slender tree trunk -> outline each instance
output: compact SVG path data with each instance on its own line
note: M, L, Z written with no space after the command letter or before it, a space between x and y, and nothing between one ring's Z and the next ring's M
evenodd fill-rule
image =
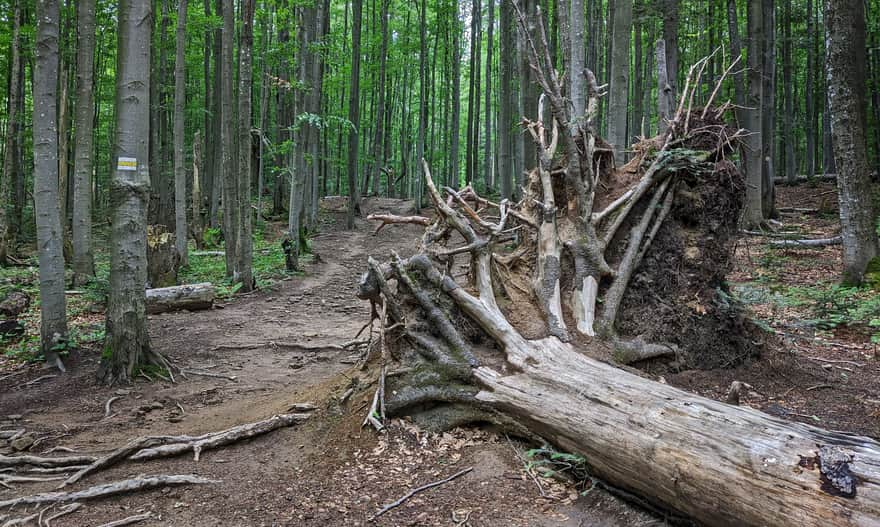
M792 0L784 0L783 43L783 79L785 114L783 118L783 140L785 156L785 175L789 183L793 183L797 180L795 153L795 145L796 141L793 132L794 108L793 79L792 43L791 28L792 23L791 14L791 6ZM808 71L807 76L812 73Z
M494 41L495 7L495 0L488 0L487 47L485 77L485 101L483 159L484 180L487 189L495 190L495 177L493 160L492 125L495 114L492 102L492 88Z
M624 164L627 159L626 150L628 146L627 122L629 93L629 83L632 16L632 0L615 0L615 7L612 46L612 60L609 93L609 106L608 139L614 150L615 159L618 165Z
M679 7L679 0L663 0L663 37L665 41L665 47L667 71L667 77L670 88L670 96L672 101L676 101L678 97L679 50L678 45Z
M233 55L234 11L230 3L223 6L223 29L221 37L221 144L222 151L221 164L221 174L223 186L222 204L223 208L223 230L225 242L226 277L234 277L238 260L236 253L238 236L237 230L238 222L237 190L238 172L234 133L233 83L234 71Z
M192 236L195 242L197 248L201 249L204 235L204 220L202 212L203 202L201 176L203 159L202 158L202 138L199 130L197 129L194 134L193 141L193 165L192 188L192 224Z
M58 155L59 201L64 253L65 261L72 259L70 240L69 220L70 216L71 180L69 171L70 131L70 74L71 66L65 53L59 53L59 72L57 108L58 112L57 124L58 130ZM69 30L66 28L70 25L64 22L65 17L61 17L61 24L62 28L59 41L59 50L64 51L67 46Z
M95 273L92 246L92 185L94 142L93 128L95 111L94 96L94 59L96 32L94 0L81 0L77 7L78 42L76 76L75 157L73 195L73 216L72 229L74 284L78 286L86 283Z
M814 76L818 71L815 55L815 17L813 0L806 0L806 16L807 32L806 37L807 57L805 81L805 119L806 153L805 157L806 165L805 169L807 177L812 177L816 170L816 130L815 83Z
M386 83L387 72L386 72L389 36L388 15L390 0L381 0L381 47L379 59L378 101L376 114L376 124L372 154L373 161L372 192L374 196L380 196L380 184L383 165L382 158L385 135Z
M66 304L64 293L64 270L62 220L59 207L59 173L57 103L56 99L59 69L59 40L60 12L57 0L37 0L37 27L35 45L35 62L33 76L34 201L39 261L41 330L41 348L47 363L64 368L57 351L58 347L66 344L67 338Z
M499 45L500 65L499 108L499 122L497 136L499 143L499 173L501 192L501 196L506 199L511 199L513 191L513 183L515 179L513 157L513 136L514 116L513 111L515 107L512 94L514 46L515 48L512 3L508 1L502 0L500 8L500 41Z
M479 18L478 5L478 0L472 0L469 48L470 46L469 59L469 78L468 89L466 139L465 148L466 152L465 175L465 179L466 185L470 185L474 178L474 170L475 166L474 159L478 145L473 141L476 115L475 110L475 102L479 97L476 92L475 82L479 75L479 71L476 63L477 51L479 47L477 43L477 23Z
M831 112L831 130L838 177L837 181L843 242L844 280L851 283L861 283L867 266L880 254L876 230L876 217L873 205L867 153L866 78L866 26L865 7L862 0L829 0L826 13L828 33L827 65L828 93Z
M774 153L776 124L775 116L776 74L776 33L775 0L762 0L763 43L762 94L761 129L762 151L762 213L764 218L776 217L775 206L774 163L775 157Z
M423 177L421 160L425 158L425 153L428 113L428 94L426 81L428 77L427 56L427 0L421 0L419 12L420 20L420 26L419 83L420 88L419 103L419 118L418 141L416 148L416 189L414 195L416 212L419 213L421 209L421 181ZM402 156L405 160L406 152L401 152Z
M587 91L586 82L582 72L586 65L585 60L586 43L584 9L583 0L569 0L570 12L569 63L571 70L566 77L569 84L573 110L572 114L576 122L580 124L585 115L587 99Z
M203 202L207 197L207 214L203 216L204 202L197 205L193 210L193 214L200 213L201 228L194 225L193 234L197 248L201 248L202 241L200 238L204 233L205 218L210 222L212 189L211 180L211 174L214 170L214 160L212 144L216 142L215 137L213 109L216 93L213 89L212 63L213 41L211 30L206 30L204 34L204 59L203 64L204 76L204 133L205 147L202 152L204 156L202 168L203 179L200 183L200 197ZM203 0L204 6L204 13L207 19L211 17L211 0ZM197 221L194 215L193 222ZM196 149L194 144L194 154Z
M673 110L672 87L667 76L669 70L667 65L666 42L662 39L657 39L655 46L655 51L657 66L657 84L658 133L664 133L668 127L669 121L672 117Z
M212 98L212 112L213 120L211 137L206 139L206 144L211 146L205 150L210 150L211 161L209 171L206 175L206 180L210 183L207 197L209 201L209 226L216 228L220 223L220 205L225 172L223 168L223 130L222 119L223 115L222 106L223 82L223 48L222 25L215 28L213 35L213 54L214 60ZM223 0L215 0L215 16L222 17L223 13Z
M643 17L644 5L640 0L636 0L634 7L634 18L633 22L634 40L634 77L632 93L633 109L627 139L627 143L631 142L636 137L642 134L642 121L643 117L642 98L644 79L642 73L643 69L644 55L642 50L643 36Z
M472 169L471 168L472 179L467 182L470 186L478 177L480 167L479 158L480 151L481 119L481 79L482 57L482 11L481 0L473 0L473 20L475 37L472 46L472 52L475 57L474 61L475 63L471 74L474 80L474 93L473 136L469 141L473 146Z
M158 223L168 226L172 225L174 221L174 200L173 196L174 182L173 176L169 170L170 161L168 157L170 151L168 141L169 131L168 106L167 93L168 75L167 38L170 22L168 0L161 0L161 17L159 27L159 40L158 44L159 56L157 67L158 78L156 84L158 88L157 94L158 98L156 102L158 114L158 135L157 152L159 157L157 161L159 187L152 190L159 195Z
M238 279L241 284L240 292L251 292L254 287L254 281L252 265L252 219L251 200L252 138L252 70L253 24L255 5L254 0L243 0L241 6L241 25L239 59L239 70L238 115L239 119L238 140L239 149L237 170L238 174L237 200L234 204L238 207L237 246L236 250Z
M173 125L173 136L174 146L173 150L174 170L175 246L179 256L180 265L187 265L188 261L187 243L188 239L187 220L186 175L184 151L185 145L185 120L186 80L185 63L186 29L188 0L179 0L177 18L175 68L174 73L175 81Z
M360 213L360 200L358 184L359 140L361 131L360 122L360 69L361 47L362 7L362 0L352 0L352 63L350 83L349 114L349 120L354 128L349 133L348 163L347 167L348 177L348 195L349 199L347 212L346 223L348 229L354 229L355 215Z
M827 11L831 8L830 3L834 0L825 0L824 33L824 40L826 47L826 69L825 73L826 81L824 96L822 119L823 153L823 170L824 174L832 174L837 172L836 167L836 163L832 137L831 120L832 122L827 69L827 58L828 52L827 45L830 40L829 27L828 21L829 17Z
M120 0L118 14L119 25L117 62L115 167L111 183L113 209L112 214L110 288L106 317L106 335L99 377L108 384L129 382L138 366L152 365L167 368L169 364L158 353L151 350L147 326L145 285L147 279L146 232L147 208L150 186L149 140L151 27L152 21L150 4L135 0Z
M746 158L746 172L747 180L746 199L743 222L748 227L758 226L764 219L763 212L762 191L763 187L762 124L763 55L763 43L762 0L748 0L748 64L749 92L747 105L750 109L747 113L747 121L744 126L752 133L745 140L748 152Z
M8 123L5 141L5 154L3 160L3 170L0 181L0 266L7 266L7 257L11 247L13 230L11 226L15 214L14 207L15 200L13 183L16 178L16 172L22 169L16 163L16 152L20 148L19 135L20 124L19 111L22 99L21 64L20 34L21 24L21 0L13 0L11 20L12 27L10 44L9 67L9 94L7 108L7 119Z
M452 15L452 45L453 49L452 74L452 113L450 125L451 129L451 163L449 184L454 189L458 189L460 185L460 124L461 102L461 37L462 29L459 22L457 10L457 3L453 3L455 11Z

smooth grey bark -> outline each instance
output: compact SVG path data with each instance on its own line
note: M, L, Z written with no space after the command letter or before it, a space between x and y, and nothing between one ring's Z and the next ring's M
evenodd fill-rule
M66 345L68 334L67 330L64 271L62 220L59 208L59 160L58 156L57 91L59 68L59 33L60 13L58 0L38 0L33 79L34 200L39 266L40 311L41 315L41 350L48 363L64 369L58 353L58 346Z
M657 75L658 87L657 85L658 133L663 134L668 127L669 120L672 118L673 105L672 92L672 88L667 77L668 69L666 62L666 42L662 39L658 39L655 44L655 48Z
M816 172L816 129L817 131L815 100L815 84L814 75L818 70L815 55L815 17L813 0L807 0L806 7L806 18L807 22L806 37L807 54L805 92L804 98L805 102L805 131L806 139L805 174L811 178Z
M12 232L11 223L15 215L14 208L13 182L16 178L16 172L22 169L16 165L16 151L21 147L18 143L20 126L19 119L19 110L22 99L21 67L22 63L20 43L21 19L21 0L13 0L11 20L12 26L10 45L9 66L9 83L10 89L8 98L7 119L8 124L5 142L5 152L2 171L0 175L0 266L6 266L12 238Z
M470 35L470 60L468 98L466 148L466 165L465 169L466 177L466 185L471 185L475 177L478 166L479 150L480 80L481 73L480 62L481 48L480 35L481 4L480 0L472 0Z
M584 119L587 100L587 91L586 80L582 73L586 65L585 59L586 45L584 8L583 0L569 0L570 25L569 40L569 62L570 70L567 74L567 82L570 87L570 94L573 110L572 116L578 125Z
M775 109L776 105L776 29L775 0L762 0L763 43L762 94L761 128L762 152L763 161L762 170L762 213L764 218L771 218L776 216L775 205L775 197L774 172L773 168L775 159L774 144L776 133Z
M679 51L678 44L679 22L679 0L663 0L663 36L665 43L665 47L667 71L667 77L671 90L670 94L673 101L677 100L678 94Z
M763 39L762 0L748 0L748 68L749 90L747 104L750 110L746 112L745 128L752 132L744 139L747 151L746 160L746 200L743 215L744 225L749 228L760 225L764 219L762 198L763 194L762 117L763 100L762 96L763 88Z
M783 43L783 74L784 104L785 110L783 118L783 141L785 160L785 176L790 185L797 181L795 151L795 139L793 135L794 105L794 99L792 77L793 73L791 24L792 26L791 9L792 0L784 0ZM807 72L808 77L813 72Z
M828 30L827 51L827 82L829 103L831 111L831 132L838 177L837 181L843 244L844 280L851 283L861 283L867 266L880 254L876 230L876 216L873 206L867 150L866 82L866 26L865 7L862 0L829 0L826 13Z
M113 208L111 214L111 256L109 298L106 313L106 335L99 378L109 384L130 382L137 367L151 365L167 368L168 364L159 354L151 350L147 325L145 285L147 281L146 228L150 181L149 145L151 28L152 17L150 4L134 0L120 0L118 15L118 47L116 73L116 134L114 158L116 165L112 173L111 188Z
M348 203L346 219L346 225L348 229L353 229L355 224L355 215L360 212L360 198L358 185L359 139L361 131L360 122L360 73L361 51L362 5L362 0L352 0L352 64L350 81L349 120L353 127L349 132L348 143L347 171L348 181Z
M615 5L613 26L611 75L610 76L609 99L608 140L614 151L615 162L619 165L624 164L627 159L626 150L629 145L627 130L628 113L630 61L631 48L632 10L632 0L615 0Z
M380 26L381 30L381 45L379 61L378 98L376 114L376 124L372 148L373 167L372 182L372 192L374 196L380 196L380 188L382 163L383 143L385 139L385 119L386 95L385 91L387 73L386 71L389 35L388 20L388 12L390 0L381 0ZM391 184L387 181L386 185Z
M644 79L643 69L644 55L642 50L643 36L643 21L644 5L640 0L636 0L633 7L634 59L633 69L634 75L632 95L633 104L633 108L629 127L628 142L642 134L642 123L643 117L642 98Z
M222 82L223 62L222 25L218 25L214 31L212 39L213 47L212 54L213 58L212 113L212 134L210 138L206 137L206 154L210 156L209 168L206 172L206 196L209 201L209 226L216 228L220 223L220 206L223 184L223 175L222 105L223 80ZM223 0L215 0L215 16L223 17Z
M501 196L506 199L511 199L513 191L514 171L513 155L514 143L513 139L514 113L515 103L512 91L514 47L515 48L512 6L510 1L502 0L500 8L500 40L499 44L500 66L499 107L499 123L497 133L499 144L499 151L498 174L500 179Z
M830 39L828 19L829 19L828 11L832 0L825 0L824 5L824 33L826 69L826 84L824 92L822 119L822 129L823 147L822 152L823 170L823 174L837 173L831 128L831 110L828 86L827 85L827 68L828 52L827 47Z
M72 232L74 285L83 285L95 274L92 244L92 178L94 163L94 116L95 112L94 93L94 60L96 33L95 14L95 0L83 0L78 3L77 9L78 41L76 75L75 156L73 190L73 211Z
M223 30L221 36L221 81L220 85L221 119L221 164L223 220L223 229L225 244L226 277L234 277L238 260L236 252L238 245L238 236L239 210L237 198L238 169L235 148L235 136L233 95L234 61L233 63L234 11L230 3L223 6Z
M427 62L428 58L427 47L427 5L426 0L421 0L419 12L420 22L419 83L420 88L419 105L419 118L418 141L416 146L415 175L415 192L408 195L415 197L415 210L418 214L421 209L423 172L421 160L425 157L425 153L428 113L427 98L428 94L426 81L428 77Z
M493 122L495 114L492 102L492 88L494 41L495 9L495 0L488 0L487 47L485 73L485 101L483 157L483 175L485 183L487 189L495 189L495 179L493 159L492 136Z
M179 256L181 266L187 265L188 261L187 243L188 239L187 218L186 174L184 150L185 146L185 136L186 67L185 58L187 12L188 0L179 0L177 17L175 67L174 73L175 81L173 124L173 134L174 194L175 226L175 246Z
M742 45L739 28L738 14L736 0L727 0L727 10L728 32L732 60L742 56ZM747 118L744 110L746 95L745 86L742 73L738 73L733 76L734 96L734 100L738 108L736 110L736 116L740 126L744 126Z
M451 129L451 147L450 151L451 161L449 184L453 189L458 189L460 185L460 125L461 103L461 36L462 30L457 11L452 16L452 45L453 49L452 76L452 110L449 125Z
M238 221L237 229L236 268L241 292L250 292L255 288L252 264L253 241L252 236L251 183L252 157L252 73L253 23L255 8L255 0L241 0L241 26L239 54L238 131L238 142L239 148L237 174L237 198L235 204L238 209L237 217Z

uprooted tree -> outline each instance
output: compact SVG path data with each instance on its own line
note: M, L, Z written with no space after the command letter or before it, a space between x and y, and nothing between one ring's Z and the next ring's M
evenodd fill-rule
M607 146L594 132L593 121L601 88L590 71L584 71L590 90L585 116L572 116L542 35L540 48L526 35L531 64L544 91L536 119L522 121L539 151L539 164L530 174L520 203L492 202L472 190L437 189L424 162L425 183L437 217L376 217L380 222L427 225L416 254L381 263L371 259L360 284L359 297L371 301L380 331L367 363L379 362L378 385L367 420L380 429L387 416L408 415L421 424L438 429L476 422L489 422L585 456L595 477L662 507L712 525L880 525L880 443L782 420L755 411L699 397L607 364L668 359L681 363L720 366L739 361L755 351L754 335L721 289L742 205L743 180L733 164L726 159L740 133L727 127L722 118L726 105L712 106L717 90L699 110L693 104L705 60L692 67L677 110L664 135L635 144L635 159L618 169ZM553 123L548 132L541 118L548 103Z

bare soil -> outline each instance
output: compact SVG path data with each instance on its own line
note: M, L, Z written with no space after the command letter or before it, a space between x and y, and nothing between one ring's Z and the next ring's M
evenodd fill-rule
M369 256L384 259L394 250L404 253L413 250L422 230L413 226L393 226L373 236L373 226L361 221L354 232L343 231L342 201L326 200L320 232L314 239L315 261L307 266L304 277L281 281L271 288L206 311L169 313L150 317L151 343L181 369L235 377L231 380L189 374L175 383L137 378L132 386L107 388L95 382L100 350L84 349L72 363L69 374L33 381L51 373L32 365L0 372L0 430L24 428L39 442L29 450L37 455L59 445L84 453L103 453L141 435L207 433L285 413L294 402L313 402L319 408L307 423L203 454L199 463L187 456L141 463L127 462L82 480L72 490L143 474L196 474L220 481L210 485L168 488L90 502L78 512L52 522L57 526L92 526L149 511L155 516L139 525L209 526L340 525L600 526L661 525L663 520L596 488L582 496L575 486L550 478L540 478L540 489L525 469L524 444L478 429L461 429L442 435L428 434L403 421L394 421L383 435L361 426L368 402L364 391L342 403L338 401L353 381L374 382L351 363L358 357L337 347L353 338L370 317L369 306L355 298L356 283ZM417 487L449 476L470 466L471 473L418 495L372 522L368 519L382 507ZM0 487L0 499L53 490L53 483L23 483L10 490ZM368 200L368 211L407 212L408 203L395 200ZM104 418L106 400L117 395L110 417ZM0 446L0 455L12 449Z
M100 350L83 349L68 374L31 382L51 373L34 366L0 365L0 430L26 428L38 442L29 452L39 454L59 445L84 453L106 452L137 436L156 434L196 434L215 431L285 412L295 402L313 402L319 408L308 422L203 454L199 463L186 456L143 463L127 462L83 480L74 489L142 474L197 474L221 481L211 485L167 488L92 502L77 512L52 523L57 526L92 526L151 510L155 516L139 525L210 526L464 525L475 526L642 526L667 524L664 519L597 489L591 491L550 478L532 479L524 462L526 445L484 429L460 429L441 435L429 434L404 421L394 421L383 435L361 426L371 390L363 390L343 403L339 400L356 379L362 385L374 381L350 362L358 357L336 347L351 340L370 316L369 307L353 296L368 255L384 260L393 251L412 252L422 231L418 226L391 226L373 236L373 226L361 221L354 232L343 231L342 200L326 200L320 232L314 239L315 261L307 266L304 276L278 282L271 288L208 311L169 314L151 317L152 344L183 369L231 376L234 380L191 375L174 383L138 378L132 386L107 388L94 381ZM741 402L776 415L829 428L880 437L880 360L863 327L820 332L802 322L811 316L807 307L793 307L773 302L776 288L836 278L840 268L839 248L769 250L767 237L745 237L738 243L730 284L760 293L746 308L770 328L763 357L732 369L652 373L658 380L723 400L733 379L750 384ZM778 188L781 207L820 208L822 213L783 215L784 223L816 238L836 233L834 186ZM449 476L470 466L471 473L420 494L370 523L371 515L414 488ZM52 490L52 484L23 484L11 490L0 488L0 499ZM407 212L408 203L394 200L368 200L368 211ZM110 418L104 418L105 401L116 395Z

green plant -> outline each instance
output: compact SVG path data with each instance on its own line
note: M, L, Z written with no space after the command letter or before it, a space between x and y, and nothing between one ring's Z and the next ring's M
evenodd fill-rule
M809 306L814 318L808 319L807 323L821 329L831 330L841 326L864 326L872 328L880 328L880 297L871 287L849 287L836 284L791 288L786 296L793 306ZM872 341L880 343L880 329L873 332Z
M203 242L205 247L213 249L220 248L222 244L223 240L223 236L222 232L220 228L210 227L206 228L203 234Z
M541 472L551 476L557 474L565 475L571 478L580 486L592 481L586 458L577 454L560 452L547 445L539 448L528 450L526 454L529 469L537 469Z

